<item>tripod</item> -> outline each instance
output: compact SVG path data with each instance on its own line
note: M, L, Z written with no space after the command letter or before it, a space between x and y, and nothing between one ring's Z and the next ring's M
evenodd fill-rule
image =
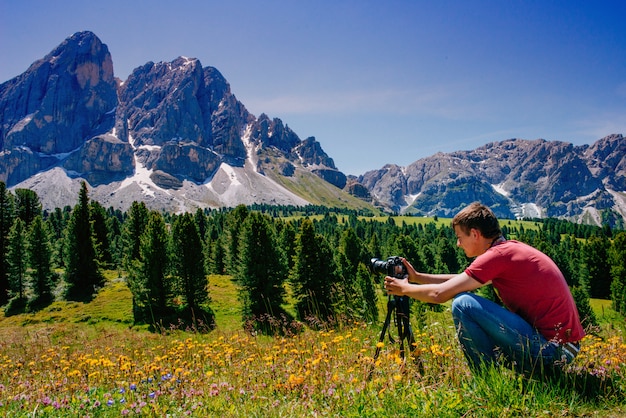
M388 297L386 318L378 342L383 343L385 336L387 332L389 340L393 345L396 342L389 329L392 317L395 311L395 321L398 333L399 352L402 359L405 359L405 339L409 350L409 356L415 344L415 338L410 323L410 298L407 296L390 296ZM373 359L374 366L381 350L382 344L378 344ZM415 362L418 363L420 373L423 373L423 366L420 358L414 358ZM368 381L371 377L373 370L373 365L368 374Z

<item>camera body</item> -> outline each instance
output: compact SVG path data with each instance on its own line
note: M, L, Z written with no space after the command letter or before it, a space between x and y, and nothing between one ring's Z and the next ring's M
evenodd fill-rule
M385 274L385 275L401 279L406 277L408 274L408 272L400 257L398 256L392 256L387 258L387 260L381 260L377 258L372 258L370 261L370 268L373 272Z

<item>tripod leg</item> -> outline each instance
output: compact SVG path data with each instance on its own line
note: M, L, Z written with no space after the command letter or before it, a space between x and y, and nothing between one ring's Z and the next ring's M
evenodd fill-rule
M415 348L415 339L410 322L410 299L405 296L398 297L396 310L397 314L398 330L400 337L400 354L403 360L405 356L404 349L404 340L408 341L407 342L409 357L412 357L418 367L419 373L423 374L424 370L422 360L420 357L413 355Z
M384 341L385 334L389 327L392 314L395 308L395 300L390 297L389 296L387 306L387 311L386 318L384 322L378 342L381 343ZM382 344L377 344L377 345L373 359L373 362L371 366L367 376L367 380L370 380L374 369L375 363L379 356Z
M387 311L386 318L384 322L378 342L381 343L384 341L385 334L389 328L391 317L396 305L395 300L389 298L387 305ZM373 359L376 360L380 353L381 347L378 343Z
M404 296L396 296L396 319L398 331L400 350L400 356L403 360L405 356L405 352L404 341L408 335L407 332L409 326L410 328L409 317L409 302L408 297ZM410 352L410 345L409 350Z

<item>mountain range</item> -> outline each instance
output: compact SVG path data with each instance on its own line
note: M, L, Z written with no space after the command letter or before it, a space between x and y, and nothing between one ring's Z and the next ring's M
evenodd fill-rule
M143 201L152 209L175 212L258 203L299 206L313 204L435 216L449 216L471 201L478 200L490 205L500 218L561 216L581 222L623 224L626 217L626 143L621 135L610 135L590 145L577 146L564 142L512 139L491 143L475 150L436 154L403 167L391 164L358 176L345 176L313 136L303 140L278 118L252 115L232 93L228 82L215 67L203 67L198 59L181 57L169 62L149 62L134 69L125 81L115 77L109 48L92 32L77 32L20 75L0 85L0 179L11 188L28 188L37 192L45 209L75 205L82 180L89 184L90 196L105 206L127 210L133 201Z

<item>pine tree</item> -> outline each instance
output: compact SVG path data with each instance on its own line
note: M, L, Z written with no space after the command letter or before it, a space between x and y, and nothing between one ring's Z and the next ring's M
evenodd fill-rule
M109 232L107 222L108 217L104 208L101 204L96 201L92 201L89 203L90 217L97 253L97 257L100 264L107 267L111 265L112 261L111 248L109 238Z
M295 250L296 234L296 230L292 223L285 223L282 228L279 235L279 240L280 246L282 250L285 261L289 270L293 269L294 262Z
M97 289L103 285L104 279L99 267L90 219L88 192L86 183L82 182L78 203L73 210L66 229L65 246L65 273L64 277L66 284L65 295L66 299L79 301L91 298Z
M205 275L202 244L199 233L195 225L192 215L185 213L175 219L173 224L170 243L171 271L175 279L177 293L181 298L185 307L192 313L201 311L208 300L208 282Z
M239 253L240 257L238 273L238 281L241 287L240 295L243 302L243 316L244 322L253 322L257 328L267 333L275 333L272 318L277 318L286 314L283 308L285 292L284 284L287 274L286 266L283 261L283 257L277 244L271 219L258 212L252 212L246 219L242 227Z
M221 275L226 273L226 255L225 244L223 243L224 239L222 236L210 242L206 243L205 248L205 252L207 253L208 257L205 262L207 266L207 271L212 274L216 274Z
M608 261L609 240L604 237L591 236L583 247L582 255L583 265L583 271L582 282L590 297L608 299L610 296L611 270Z
M611 288L611 298L614 310L626 317L626 232L620 232L615 237L609 251L609 263L611 266L611 275L612 279Z
M450 273L455 274L461 271L461 267L458 261L456 248L454 246L452 240L445 237L440 237L437 242L438 253L441 260L445 267L445 271L442 273Z
M433 258L430 260L423 260L423 254L421 257L419 247L413 239L408 235L402 234L395 237L391 249L392 253L391 255L400 256L406 258L413 266L418 271L426 271L426 265L432 266L434 263L434 255L428 246L424 246L422 254L428 253Z
M369 241L367 245L367 248L369 252L369 257L370 259L375 258L379 258L383 257L381 248L378 236L376 233L372 233Z
M582 326L587 329L594 326L598 326L598 322L594 312L590 304L590 299L588 294L586 290L582 287L575 287L570 289L577 308L580 318Z
M352 227L348 227L341 236L337 258L337 264L341 273L341 279L337 284L335 299L337 303L335 310L340 312L348 318L354 318L363 314L361 307L363 300L363 293L357 278L357 270L362 258L362 245L355 231Z
M364 263L359 263L356 274L356 281L360 290L360 314L365 322L373 322L377 320L379 316L377 295L375 286L372 280L372 275L369 271Z
M200 236L204 243L206 236L208 227L207 222L207 218L202 209L198 208L194 214L194 221L198 230Z
M141 238L140 255L141 253L141 265L140 269L141 273L145 278L148 297L148 301L153 310L160 315L166 314L168 301L171 297L171 283L167 280L168 264L167 249L168 241L168 237L164 220L160 213L152 211L149 216L146 231Z
M23 189L19 188L15 190L15 215L24 221L25 227L29 227L31 223L37 216L41 215L42 207L38 195L33 191L29 189Z
M226 269L230 271L236 271L239 258L239 244L241 228L250 211L246 206L240 205L228 214L226 224L226 231L228 238L225 243L227 245L226 250L227 258Z
M9 271L7 252L8 252L8 238L10 229L13 224L14 210L14 199L11 193L7 190L4 182L0 182L0 306L5 305L9 299L9 281L8 277Z
M54 272L52 271L51 264L52 253L50 244L49 233L45 224L39 215L32 222L28 235L27 242L29 273L29 283L32 294L29 304L34 310L47 305L53 300L52 291L54 283Z
M7 312L13 312L21 310L25 307L26 301L26 272L27 268L26 257L26 243L24 223L20 218L16 218L9 232L7 257L9 278L9 295L11 299Z
M63 267L64 263L63 258L63 251L64 243L63 239L66 226L66 219L61 209L57 207L47 218L46 223L50 232L51 246L52 253L51 260L55 266Z
M153 211L149 213L147 228L140 238L140 259L132 261L132 267L128 274L128 284L133 296L133 311L135 322L157 323L169 315L168 308L168 303L171 296L171 283L167 280L168 268L168 255L167 251L168 237L163 218L161 214Z
M124 253L123 258L123 267L127 270L132 269L133 260L140 260L140 238L146 228L148 219L148 210L144 202L132 202L132 204L128 212L128 216L123 225L121 241Z
M320 320L325 322L331 319L334 313L333 306L332 290L337 280L337 273L332 251L324 236L315 233L313 222L309 219L304 219L297 240L295 262L291 279L294 289L294 294L296 298L296 308L299 320Z
M119 268L121 265L121 261L123 257L122 237L122 224L119 219L115 216L109 216L107 220L107 229L109 233L108 239L110 248L111 259L114 266Z

